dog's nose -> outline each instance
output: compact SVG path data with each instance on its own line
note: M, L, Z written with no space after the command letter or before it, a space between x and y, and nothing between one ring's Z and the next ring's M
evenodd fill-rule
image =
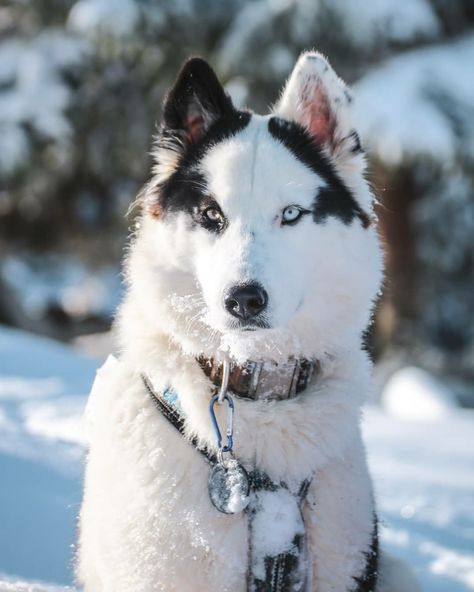
M225 307L228 312L239 319L246 320L250 319L256 316L266 308L268 300L267 292L257 283L249 283L236 286L230 289L225 296L224 301Z

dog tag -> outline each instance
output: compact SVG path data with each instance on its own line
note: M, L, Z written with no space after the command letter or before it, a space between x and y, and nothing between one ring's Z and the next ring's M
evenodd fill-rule
M215 464L210 470L208 482L208 489L210 498L212 503L218 511L227 514L234 514L243 511L247 506L249 502L250 486L249 477L246 470L238 463L236 459L231 457Z

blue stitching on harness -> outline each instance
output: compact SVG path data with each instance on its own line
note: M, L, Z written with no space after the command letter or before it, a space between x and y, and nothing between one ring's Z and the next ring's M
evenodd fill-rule
M179 400L178 394L170 387L165 387L162 393L162 396L168 404L169 406L178 411L181 415L185 416L186 415L182 410Z

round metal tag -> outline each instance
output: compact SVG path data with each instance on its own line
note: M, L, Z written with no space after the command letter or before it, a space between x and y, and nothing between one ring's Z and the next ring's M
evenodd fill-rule
M233 458L229 458L213 466L209 472L208 487L209 495L212 503L218 511L227 514L234 514L243 511L247 506L249 502L250 484L248 475L245 469Z

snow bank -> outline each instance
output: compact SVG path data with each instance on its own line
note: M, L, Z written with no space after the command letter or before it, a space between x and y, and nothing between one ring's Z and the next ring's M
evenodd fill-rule
M374 408L368 408L365 413L364 429L370 468L374 477L377 503L382 521L382 540L393 554L406 560L414 567L422 582L424 592L463 592L474 589L474 506L472 502L474 487L474 449L472 445L474 434L474 412L470 410L453 410L449 415L430 422L403 421L395 419Z
M0 472L1 476L0 499L0 571L28 578L67 583L72 580L72 560L76 517L80 502L83 446L82 411L98 362L84 357L64 346L49 340L1 327L0 332ZM45 589L39 585L3 580L0 575L0 591L39 592ZM60 592L57 588L47 589L53 592Z
M82 410L99 361L85 358L69 348L44 339L0 327L0 470L2 477L0 496L0 571L21 576L20 582L0 575L0 592L66 592L68 588L58 588L31 582L39 580L69 584L72 580L72 560L76 518L81 498ZM372 406L365 411L364 430L382 524L382 541L395 555L405 558L416 570L426 592L464 592L474 589L474 557L472 550L474 531L474 507L471 500L474 487L474 415L472 411L451 409L449 413L435 414L430 422L416 420L412 415L407 423ZM407 369L404 378L425 389L425 398L429 400L431 384Z
M12 329L0 328L0 453L12 454L23 459L48 464L54 469L69 475L80 475L80 467L76 462L82 457L83 443L82 413L85 400L99 362L80 355L66 347L51 340L30 335Z
M3 577L0 573L0 592L73 592L73 589L69 587L59 587L54 585L36 582L31 582L23 581L13 578Z
M387 381L381 393L381 402L388 413L394 417L404 420L430 421L443 419L458 406L454 395L442 384L427 372L420 368L414 367L406 367L395 372Z

